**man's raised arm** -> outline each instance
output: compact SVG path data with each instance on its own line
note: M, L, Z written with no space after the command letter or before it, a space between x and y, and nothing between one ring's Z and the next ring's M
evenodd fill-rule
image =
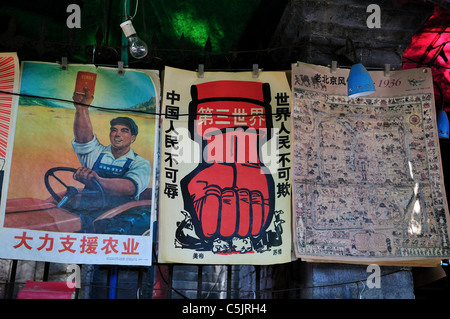
M89 89L84 88L84 94L74 93L73 98L76 111L74 119L73 128L74 133L75 141L79 143L86 143L92 140L94 138L92 124L89 115L89 111L88 109L94 98Z

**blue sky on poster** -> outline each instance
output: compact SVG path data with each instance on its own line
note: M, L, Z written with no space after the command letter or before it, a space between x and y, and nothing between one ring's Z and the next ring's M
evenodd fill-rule
M36 62L24 62L22 66L21 89L21 93L24 94L56 98L72 101L76 78L78 71L86 71L96 73L97 75L94 98L92 105L100 107L118 109L126 109L155 97L155 87L150 77L142 72L127 69L123 75L119 75L117 68L113 68L97 67L93 65L69 65L67 70L62 70L59 64ZM49 101L56 106L67 108L74 108L72 103L56 101Z

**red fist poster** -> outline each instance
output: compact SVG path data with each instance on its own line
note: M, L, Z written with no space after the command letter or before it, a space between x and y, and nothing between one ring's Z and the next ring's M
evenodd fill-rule
M166 68L161 116L162 126L161 130L159 211L159 260L165 262L200 263L209 264L271 264L289 262L291 258L291 240L290 131L290 89L285 72L260 72L256 78L252 72L205 72L201 78L197 72Z

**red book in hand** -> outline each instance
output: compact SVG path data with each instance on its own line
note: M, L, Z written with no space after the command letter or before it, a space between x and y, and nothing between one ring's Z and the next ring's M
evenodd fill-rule
M97 74L95 73L82 71L78 71L77 76L75 88L75 93L85 94L84 93L84 88L86 88L90 90L91 95L94 95L96 80Z

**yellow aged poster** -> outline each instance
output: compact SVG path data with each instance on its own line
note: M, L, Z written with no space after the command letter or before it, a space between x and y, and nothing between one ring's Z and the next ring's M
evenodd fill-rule
M293 65L292 82L293 91L292 124L292 157L293 210L295 255L304 259L367 262L381 262L444 258L449 256L448 213L437 129L432 77L430 69L418 69L392 71L388 77L381 71L370 71L376 90L375 94L352 98L347 96L347 80L350 70L338 69L332 74L329 68L300 63Z
M206 72L200 76L197 72L166 68L163 88L160 163L159 217L159 261L172 262L219 264L267 264L287 262L291 260L290 183L291 170L290 147L290 89L285 72L260 72L256 76L251 72Z

